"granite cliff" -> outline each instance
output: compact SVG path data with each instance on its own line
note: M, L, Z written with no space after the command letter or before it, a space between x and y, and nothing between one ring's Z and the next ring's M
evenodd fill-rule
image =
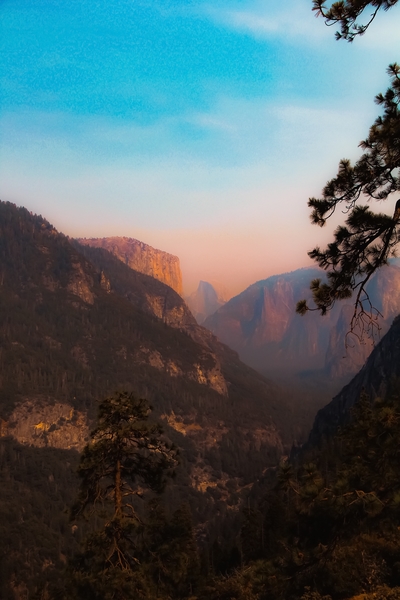
M204 325L222 341L237 351L243 361L267 375L272 376L280 373L288 375L307 370L320 370L333 379L349 378L359 370L377 342L388 330L394 317L400 312L400 268L394 262L379 270L369 284L368 289L372 303L384 316L378 321L381 329L373 340L366 334L361 342L356 336L347 336L353 307L350 302L340 302L323 317L316 313L307 313L303 318L295 313L296 301L310 295L309 286L311 279L323 276L323 272L317 269L301 269L290 273L274 276L256 283L228 302L205 320Z
M204 325L220 339L238 352L244 361L261 371L282 372L286 373L309 368L322 368L324 363L324 354L320 348L328 344L330 329L332 325L332 312L323 319L311 312L302 318L294 313L297 299L303 297L307 291L310 280L321 273L315 269L303 269L294 272L276 276L257 282L229 301L214 314L205 320Z
M124 237L108 237L104 238L81 238L77 240L79 243L105 249L109 251L132 269L161 281L173 289L182 296L183 292L182 283L182 277L180 267L179 258L166 252L154 248L142 242L132 238Z

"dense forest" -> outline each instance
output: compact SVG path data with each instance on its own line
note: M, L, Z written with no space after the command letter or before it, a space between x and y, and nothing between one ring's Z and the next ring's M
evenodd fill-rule
M126 584L126 592L117 591L114 583L108 591L108 585L117 576L106 562L92 564L91 576L97 575L95 587L86 583L82 597L105 598L180 598L257 600L322 600L349 599L363 593L363 598L398 598L400 594L400 482L398 474L399 456L400 414L398 409L400 384L394 380L387 395L372 402L365 394L360 397L352 412L350 423L339 430L335 436L321 440L319 447L309 447L293 458L282 462L276 472L274 485L253 503L241 509L241 529L233 547L216 544L204 554L196 547L190 513L183 505L168 518L161 504L149 500L143 520L137 526L131 548L140 559L129 567L118 570L117 580ZM72 562L66 580L76 594L82 593L82 563ZM96 552L92 544L89 548L91 560Z
M122 389L145 398L154 408L152 420L161 423L169 440L181 450L175 478L163 493L163 507L169 520L182 505L192 516L196 537L205 553L222 539L227 547L233 548L240 525L239 509L248 486L268 468L272 468L291 439L290 426L286 422L281 389L241 363L237 355L196 324L189 313L182 319L182 301L169 287L132 271L110 255L101 252L96 262L87 260L76 245L53 228L47 221L9 203L0 203L0 288L1 376L0 380L1 516L2 537L6 542L0 559L2 598L25 598L47 593L42 586L60 578L60 571L78 549L85 533L85 525L77 524L73 530L67 515L78 493L77 466L81 441L95 425L99 402L109 394ZM158 317L152 310L153 301L165 298L165 313ZM167 322L176 309L181 319L173 326ZM213 565L226 559L213 552Z
M135 504L135 519L125 517L124 526L129 528L125 549L133 557L128 566L117 568L105 552L108 517L107 501L103 501L85 518L74 513L73 507L86 488L82 484L82 471L99 474L97 459L84 454L79 468L79 453L46 448L34 449L19 445L8 437L0 443L0 465L1 473L0 504L2 548L0 559L2 598L143 598L149 600L175 598L266 600L345 600L364 593L363 598L394 599L400 597L400 547L398 531L400 527L399 438L400 434L399 381L393 381L387 396L373 401L363 394L353 409L350 422L334 436L320 440L319 446L309 447L281 463L267 486L259 483L238 510L240 526L233 540L229 533L232 524L220 504L218 536L211 543L194 524L193 502L181 502L177 507L165 491L152 492L148 480ZM169 476L166 489L175 484ZM163 434L159 428L155 437Z

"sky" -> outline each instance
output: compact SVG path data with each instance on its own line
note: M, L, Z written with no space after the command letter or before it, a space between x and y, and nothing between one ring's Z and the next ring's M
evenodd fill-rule
M379 113L373 97L388 87L387 65L400 59L400 7L379 15L366 35L351 44L334 39L334 31L311 11L312 0L218 0L0 0L0 199L21 205L43 216L59 230L72 237L129 236L180 257L185 294L193 292L201 280L221 282L235 295L257 280L311 264L306 251L329 242L335 222L323 230L310 224L307 199L319 195L327 180L335 176L340 158L357 159L361 152L358 145ZM378 209L392 215L393 207L390 201Z

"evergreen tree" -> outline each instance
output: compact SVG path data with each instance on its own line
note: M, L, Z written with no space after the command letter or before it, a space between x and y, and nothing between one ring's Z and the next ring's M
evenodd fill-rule
M312 209L311 220L322 227L340 204L348 215L344 226L339 226L335 232L333 241L324 251L317 247L308 253L327 273L328 283L322 283L320 279L313 280L310 287L315 305L310 309L305 299L298 302L296 311L303 315L309 310L317 310L324 314L339 300L349 298L356 292L353 314L349 329L362 339L366 328L371 335L380 313L373 306L366 290L366 284L378 268L386 264L389 257L394 254L399 240L400 199L396 202L392 218L384 214L372 212L367 206L358 205L360 198L379 201L387 199L400 189L399 169L400 165L400 66L394 62L387 69L392 82L385 95L379 94L374 100L384 108L383 115L378 117L370 129L368 137L359 144L364 152L353 167L347 158L340 161L337 176L325 185L322 199L310 198L308 204ZM313 0L313 10L324 17L327 25L340 24L341 31L336 33L336 38L351 41L358 35L363 35L381 9L386 11L395 6L398 0L340 0L327 7L325 0ZM356 21L369 8L373 9L365 25Z
M324 251L317 247L308 253L327 273L328 283L322 283L320 279L312 280L311 287L315 308L309 308L305 299L297 303L297 313L304 314L309 310L317 310L324 314L339 300L349 298L356 292L351 329L362 336L366 327L373 326L378 312L373 308L365 286L378 268L386 264L390 256L394 254L400 238L400 200L395 204L393 217L380 213L374 213L366 206L358 205L360 198L381 201L393 196L400 188L400 67L395 63L387 68L392 82L385 95L377 95L376 102L384 108L383 115L377 118L370 130L368 138L359 145L365 150L354 166L346 158L340 162L337 176L325 185L322 199L310 198L309 205L312 209L311 220L322 227L339 206L343 206L348 214L345 224L336 229L333 240Z
M157 587L157 593L166 597L175 599L191 597L199 579L200 573L200 565L197 547L194 535L191 512L187 504L181 505L173 514L171 519L167 519L164 508L157 501L150 503L148 516L146 522L146 546L148 553L148 564L152 579Z
M340 25L341 31L336 33L336 39L345 39L351 43L357 35L363 35L375 18L378 12L382 9L386 11L396 5L399 0L341 0L334 2L327 8L325 0L313 0L313 10L324 17L328 25ZM368 14L366 24L358 24L357 19L371 8L373 12Z
M137 498L143 498L147 491L162 492L167 476L176 463L177 451L162 438L162 430L159 424L147 422L150 408L145 400L136 398L132 393L121 392L105 399L99 406L98 424L91 435L92 439L83 451L78 471L81 481L79 499L72 511L73 518L86 513L96 525L96 531L87 538L84 551L72 563L73 596L96 600L114 599L123 600L130 598L151 598L151 583L146 578L141 562L143 554L141 539L143 532L143 522L138 510Z

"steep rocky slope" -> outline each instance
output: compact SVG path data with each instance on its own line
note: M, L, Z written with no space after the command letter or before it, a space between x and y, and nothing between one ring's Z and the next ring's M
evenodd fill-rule
M222 341L239 352L242 360L261 370L281 370L285 372L313 367L320 368L324 365L324 358L320 348L328 344L329 334L333 319L332 312L322 319L311 313L302 318L295 314L296 301L307 293L310 279L319 276L320 272L315 269L304 269L295 272L276 276L257 282L232 299L203 323Z
M323 276L323 272L317 269L302 269L290 273L274 276L256 283L228 302L203 323L222 341L237 350L242 360L265 374L293 374L303 370L322 370L332 378L348 377L357 372L370 353L374 345L388 329L393 319L400 311L400 268L394 263L381 269L370 282L368 289L372 303L384 315L379 321L381 331L372 339L366 334L361 342L356 336L347 336L353 307L350 303L339 303L323 318L317 313L307 313L303 318L295 313L296 301L310 295L309 286L311 279Z
M169 286L182 296L183 292L182 283L182 277L180 267L179 258L166 252L154 248L142 242L132 238L124 237L109 237L105 238L84 238L78 239L79 243L105 249L111 252L123 262L131 268L142 273L153 277Z

